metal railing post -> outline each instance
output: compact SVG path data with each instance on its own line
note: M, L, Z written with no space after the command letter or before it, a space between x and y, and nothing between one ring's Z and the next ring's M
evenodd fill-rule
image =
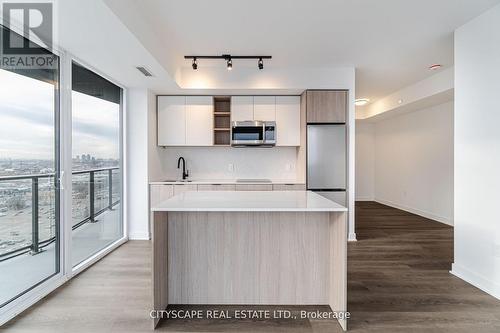
M32 237L31 254L34 255L40 253L39 244L39 214L38 207L39 209L38 187L38 178L33 176L32 181Z
M89 207L90 211L90 222L95 222L95 211L94 206L95 202L95 190L94 175L94 171L90 171L89 173L90 177L89 182L89 191L90 203Z
M109 197L108 202L108 206L111 211L113 206L113 202L112 193L113 195L112 189L113 191L112 184L112 169L109 169L108 172L108 195Z
M73 231L82 225L89 222L97 222L96 217L108 210L112 210L113 205L120 203L120 197L115 201L113 201L113 177L112 170L119 170L119 167L105 168L88 170L74 171L71 175L78 175L89 174L90 180L89 186L90 206L90 214L85 217L79 222L72 226ZM39 224L40 214L40 202L39 187L40 179L50 179L56 175L52 173L47 173L43 174L20 175L8 176L0 176L0 181L31 180L32 184L32 235L32 239L30 243L1 254L0 255L0 261L6 260L5 258L15 257L23 254L30 253L34 255L44 251L44 247L54 243L56 236L40 240ZM108 188L109 200L108 205L96 212L95 203L96 190L95 189L95 173L108 171L109 183Z

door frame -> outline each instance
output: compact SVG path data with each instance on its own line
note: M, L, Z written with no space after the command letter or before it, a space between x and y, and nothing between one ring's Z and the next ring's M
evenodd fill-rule
M74 267L72 267L71 256L71 236L72 228L70 227L65 230L65 244L69 250L65 252L68 254L65 258L65 273L69 280L88 268L123 244L128 241L128 223L126 205L127 207L127 198L126 155L126 118L126 104L127 90L124 86L74 55L69 53L66 59L67 73L66 78L69 83L66 87L68 90L65 95L67 100L68 106L67 110L71 110L72 74L72 66L73 62L78 64L116 85L121 89L120 112L120 162L121 202L120 206L122 223L122 237L94 254ZM72 191L71 189L72 183L71 179L72 155L72 146L70 143L66 156L69 160L69 173L65 173L71 176L66 179L70 190L66 192L67 197L66 199L70 204L66 212L70 216L65 216L66 221L71 221L71 195ZM69 124L66 128L72 129L72 111L67 116ZM70 130L69 137L65 137L67 143L72 141L72 131Z

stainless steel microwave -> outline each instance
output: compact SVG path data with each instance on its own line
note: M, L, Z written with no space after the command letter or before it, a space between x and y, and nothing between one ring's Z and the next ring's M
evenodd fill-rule
M273 147L276 143L276 122L272 121L233 121L231 128L231 145L236 147L255 146Z

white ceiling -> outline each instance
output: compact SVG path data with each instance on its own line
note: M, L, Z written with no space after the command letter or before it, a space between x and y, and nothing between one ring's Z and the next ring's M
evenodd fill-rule
M445 68L453 65L453 30L500 2L500 0L318 0L311 1L269 0L236 1L222 0L168 0L105 0L105 2L169 73L174 79L181 66L190 66L190 62L183 59L183 55L192 54L215 55L225 53L236 55L261 54L272 55L274 59L265 63L266 67L286 68L335 67L356 66L356 94L358 98L378 99L408 85L434 74L426 68L433 63L441 63ZM256 67L256 63L251 62L244 65ZM209 65L200 60L199 66ZM233 66L244 66L235 62Z
M100 74L125 87L149 88L153 90L175 89L177 86L163 65L159 63L151 53L123 24L110 9L106 6L102 0L60 0L56 5L57 10L55 19L57 34L55 40L56 48L67 52L82 64L95 70ZM134 67L139 65L144 65L157 75L153 78L146 78Z

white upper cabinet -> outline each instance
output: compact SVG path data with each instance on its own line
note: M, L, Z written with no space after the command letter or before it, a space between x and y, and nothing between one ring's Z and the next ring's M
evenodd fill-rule
M254 96L254 115L253 120L272 121L276 121L276 96Z
M213 96L158 96L158 146L214 146L214 113ZM266 121L276 121L276 134L277 146L300 146L300 96L231 96L231 121L259 120Z
M231 96L231 121L245 121L254 119L254 96Z
M276 96L276 124L277 142L277 146L300 146L300 96Z
M158 99L158 145L163 146L182 146L186 144L186 96L159 96Z
M209 146L213 145L213 96L186 96L186 146Z

